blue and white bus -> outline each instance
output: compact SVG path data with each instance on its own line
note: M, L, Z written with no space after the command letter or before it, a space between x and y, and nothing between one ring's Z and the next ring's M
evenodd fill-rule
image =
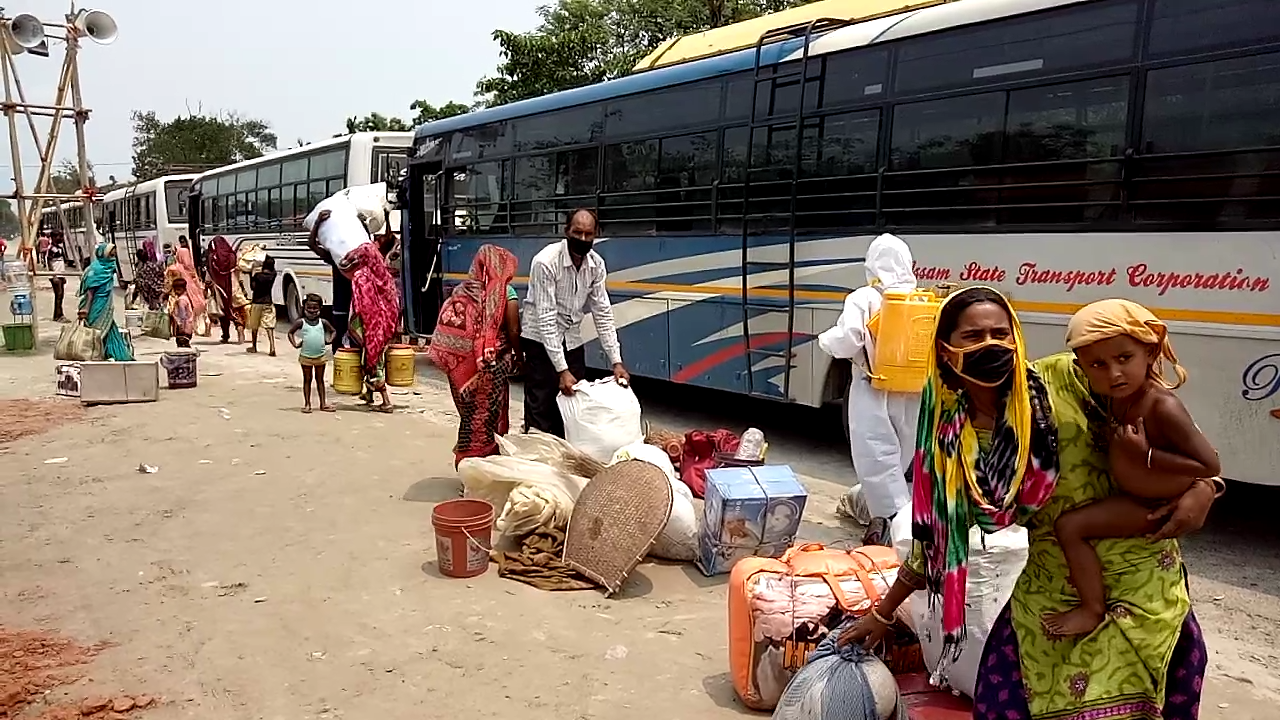
M533 253L560 237L565 210L596 206L625 361L636 375L817 406L842 400L852 369L823 355L813 338L834 322L847 291L863 283L862 253L878 232L895 231L912 246L921 283L991 284L1012 296L1036 355L1060 351L1067 317L1087 302L1119 295L1143 303L1168 322L1193 379L1182 393L1202 427L1218 444L1229 477L1272 485L1280 479L1280 216L1280 2L1240 0L1226 13L1212 0L962 0L854 24L809 26L765 36L759 46L427 124L417 129L410 164L406 278L410 328L429 335L444 287L463 276L479 244L494 243L515 251L525 275ZM595 341L587 347L589 364L604 369L605 359Z

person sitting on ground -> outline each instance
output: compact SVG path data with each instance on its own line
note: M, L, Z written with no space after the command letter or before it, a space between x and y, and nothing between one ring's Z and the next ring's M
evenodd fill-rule
M1145 307L1121 298L1095 302L1078 311L1068 323L1067 344L1108 416L1113 433L1109 440L1110 471L1121 492L1062 514L1053 525L1069 569L1069 578L1080 600L1076 608L1043 616L1045 630L1054 636L1083 636L1095 631L1107 612L1103 567L1090 541L1145 536L1157 531L1160 524L1148 518L1153 508L1180 497L1200 479L1217 477L1221 471L1218 455L1173 390L1185 383L1187 375L1172 349L1166 325ZM1172 366L1177 381L1167 380L1162 369L1166 360Z
M276 357L274 330L276 325L275 307L272 294L276 278L275 261L274 257L267 255L263 260L260 268L251 274L250 280L252 299L248 323L251 345L246 352L257 353L257 345L259 330L264 330L269 344L269 356Z
M325 372L330 355L328 346L333 342L334 329L328 321L320 317L323 301L319 295L310 292L303 300L304 317L297 320L289 330L288 339L292 345L300 350L299 359L302 368L304 401L303 413L312 413L311 390L313 377L316 385L320 409L324 412L334 412L335 408L326 402ZM301 340L296 336L301 332Z
M170 317L171 332L178 348L190 348L195 329L196 312L188 292L188 287L186 279L182 277L175 277L171 283L171 293L168 309Z

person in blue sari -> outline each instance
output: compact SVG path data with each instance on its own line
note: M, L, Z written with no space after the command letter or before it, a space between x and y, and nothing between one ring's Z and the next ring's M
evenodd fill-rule
M132 348L117 326L114 315L114 287L116 283L117 266L116 249L113 244L102 242L96 247L94 258L81 277L79 318L102 333L105 359L119 361L133 361Z

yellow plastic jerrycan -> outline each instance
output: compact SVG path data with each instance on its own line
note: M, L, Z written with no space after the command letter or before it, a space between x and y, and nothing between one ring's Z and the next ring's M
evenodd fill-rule
M922 391L926 376L926 370L929 353L934 352L932 341L941 300L933 291L916 289L912 291L885 290L881 309L868 321L868 329L876 341L873 365L869 374L872 386L878 389L891 392L918 393Z

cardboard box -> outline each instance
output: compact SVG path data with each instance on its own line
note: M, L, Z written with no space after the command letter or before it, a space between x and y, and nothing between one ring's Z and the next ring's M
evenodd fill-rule
M157 362L135 362L85 362L80 364L81 386L81 402L87 404L129 403L134 402L155 402L159 395L159 366Z
M778 557L795 542L807 500L807 492L788 465L734 468L720 468L707 471L704 513L698 544L697 566L707 576L728 573L739 559L754 556Z
M55 368L56 384L56 395L71 397L81 397L81 368L79 362L59 363Z

